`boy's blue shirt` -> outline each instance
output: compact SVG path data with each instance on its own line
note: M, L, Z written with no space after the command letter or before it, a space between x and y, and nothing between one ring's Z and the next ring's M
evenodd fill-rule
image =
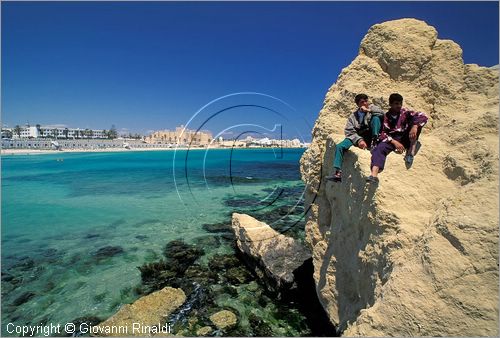
M362 124L364 120L364 118L366 114L365 112L364 112L360 109L358 109L356 113L357 113L357 117L360 124Z

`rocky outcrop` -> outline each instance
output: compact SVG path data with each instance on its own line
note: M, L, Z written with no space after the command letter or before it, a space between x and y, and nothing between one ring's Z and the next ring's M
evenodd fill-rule
M212 327L208 326L204 326L196 331L196 335L199 336L207 336L213 331Z
M169 287L166 287L161 290L152 293L139 299L132 304L123 305L117 313L105 321L99 324L93 332L99 336L149 336L160 331L148 333L134 330L134 322L142 328L150 328L166 324L167 317L185 302L186 296L182 290ZM109 332L114 328L120 328L126 327L126 335L123 331L117 332Z
M270 281L270 287L276 291L283 289L289 289L295 286L294 273L297 269L303 265L305 261L311 258L310 250L293 238L286 236L278 232L265 223L257 220L249 215L243 214L233 213L232 218L232 227L237 240L237 245L241 252L245 254L245 257L254 260L255 264L250 263L259 277Z
M210 316L210 319L213 324L219 329L227 329L232 327L236 325L237 321L237 319L236 315L232 312L227 310L224 310L217 312Z
M374 25L361 42L358 56L343 70L334 84L328 91L312 133L312 143L301 159L301 175L307 185L306 202L307 207L306 239L313 252L314 276L318 295L331 320L347 335L385 336L390 335L498 335L498 160L498 118L499 108L498 67L487 68L463 63L461 46L452 41L438 39L436 30L424 22L412 19L403 19ZM420 138L422 146L411 169L406 168L401 155L389 154L385 172L381 173L378 188L365 184L365 179L369 174L370 152L354 148L346 153L343 170L343 183L325 182L324 176L331 174L335 144L343 139L343 130L347 115L355 109L354 96L362 92L368 94L373 103L388 109L388 96L395 91L405 97L404 106L428 113L430 120Z

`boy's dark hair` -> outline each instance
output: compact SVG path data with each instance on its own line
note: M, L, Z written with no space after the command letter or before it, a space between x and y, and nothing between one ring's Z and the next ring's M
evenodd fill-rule
M365 94L357 94L355 97L355 103L358 104L359 102L360 101L364 99L365 100L369 99L367 98L369 97Z
M396 101L401 102L403 102L403 97L398 93L394 93L389 96L389 104L391 104Z

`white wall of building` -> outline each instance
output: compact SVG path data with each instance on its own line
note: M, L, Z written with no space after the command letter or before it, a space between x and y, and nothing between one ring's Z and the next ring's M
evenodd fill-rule
M82 139L106 139L108 135L105 135L104 130L92 130L92 136L87 136L85 133L85 129L75 128L47 127L47 126L42 127L41 126L39 130L36 126L29 126L21 127L20 136L14 132L14 128L9 128L13 134L13 139L22 139L53 138L55 137L59 139L73 139L77 138Z

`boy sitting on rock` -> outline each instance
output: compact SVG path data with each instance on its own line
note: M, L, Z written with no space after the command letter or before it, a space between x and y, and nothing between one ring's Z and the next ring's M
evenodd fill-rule
M365 94L358 94L355 98L355 102L358 108L358 109L349 116L344 131L346 138L336 146L334 165L334 174L325 178L335 182L341 182L341 171L344 152L354 145L362 149L368 149L374 146L379 134L381 127L381 123L384 111L379 107L375 105L368 105L368 96Z
M411 111L402 107L403 97L397 93L392 93L389 98L390 110L384 114L382 129L377 146L373 148L371 160L371 174L367 179L368 182L379 183L378 173L383 171L387 155L391 152L402 153L406 150L405 161L408 167L413 163L413 159L416 152L418 138L423 127L426 123L428 119L424 113Z

